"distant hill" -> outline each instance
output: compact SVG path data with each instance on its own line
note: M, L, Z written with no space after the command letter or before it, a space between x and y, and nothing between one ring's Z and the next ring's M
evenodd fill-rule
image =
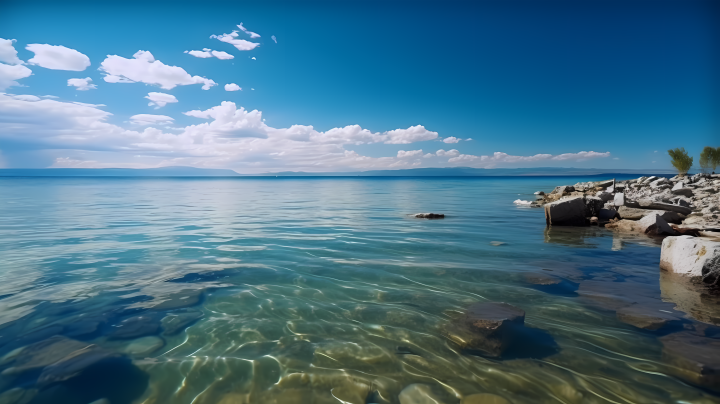
M240 176L235 171L227 169L209 169L175 166L177 167L167 167L143 169L115 168L54 168L32 169L0 169L0 177L195 177Z
M163 167L146 169L110 168L55 168L33 169L0 169L0 177L241 177L275 176L282 177L355 177L359 176L370 177L475 177L498 176L589 176L596 175L629 174L645 175L654 174L665 175L674 173L669 170L621 170L547 167L531 168L516 168L512 169L502 168L488 169L463 167L443 168L423 168L392 170L377 170L357 172L283 172L256 174L241 174L229 169L209 169L189 167Z

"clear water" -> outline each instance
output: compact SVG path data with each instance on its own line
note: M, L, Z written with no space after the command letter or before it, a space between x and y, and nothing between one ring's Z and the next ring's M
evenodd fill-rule
M717 397L673 377L662 360L658 336L619 322L614 313L574 292L581 282L599 282L662 303L658 241L647 238L622 238L602 228L546 229L542 210L514 206L514 199L533 199L533 192L589 179L555 178L269 178L260 179L0 178L0 356L55 333L68 333L69 325L89 317L101 322L97 329L77 337L113 350L124 351L133 340L108 338L122 320L141 314L159 321L168 313L201 312L202 317L174 335L162 335L164 346L149 354L134 356L133 363L147 375L145 379L117 369L113 382L141 395L110 402L174 403L365 403L371 391L378 391L371 401L398 403L399 391L412 383L430 384L448 404L472 393L493 393L516 403L597 403L720 402ZM539 345L504 361L462 352L444 337L445 327L472 302L504 301L526 310L526 325L538 329ZM542 288L527 281L528 274L550 273L566 279L562 290ZM0 391L33 383L0 375ZM420 220L407 215L416 212L446 213L444 220ZM97 386L94 399L115 395Z

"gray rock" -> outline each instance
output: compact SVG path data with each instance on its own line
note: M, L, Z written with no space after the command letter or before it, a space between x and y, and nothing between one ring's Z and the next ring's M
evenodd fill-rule
M646 216L637 222L638 230L644 233L649 235L660 236L665 235L674 236L679 234L659 215L655 214L651 214Z
M570 226L581 226L585 224L586 210L586 205L583 197L578 197L574 198L564 199L544 205L546 222L547 225Z
M551 193L551 194L555 194L564 195L565 193L574 192L575 190L573 186L557 186Z
M599 214L600 210L604 208L604 203L602 199L595 197L589 196L584 198L584 201L586 206L585 217L596 216Z
M444 214L428 213L418 213L413 216L416 218L435 219L444 218L445 216Z
M544 195L546 194L542 191L538 191L533 194L537 195Z
M625 198L624 193L616 193L614 197L614 205L619 207L625 205Z
M607 202L613 200L614 197L612 193L604 191L601 191L595 196L599 198L604 202Z
M672 325L678 325L682 322L679 317L651 306L634 304L617 310L616 314L618 319L623 322L642 329L654 331Z
M675 184L671 190L672 194L677 195L687 196L689 197L693 195L693 190L687 187L685 187L685 184L681 181Z
M147 336L132 341L124 348L124 352L131 355L143 357L152 353L164 346L165 342L162 338L154 336Z
M673 211L685 215L689 215L693 211L689 208L670 204L666 203L658 202L648 199L642 199L638 201L638 203L640 208L658 210L664 210Z
M606 222L612 219L619 218L621 217L618 211L607 209L601 209L598 215L598 220L602 222Z
M121 357L120 354L103 349L94 345L91 345L86 348L72 353L59 361L49 366L45 367L38 379L38 386L46 386L50 384L64 381L73 378L87 368L101 361L111 358Z
M60 336L54 336L43 341L32 344L21 349L13 358L13 366L4 370L2 374L7 375L20 374L28 371L37 370L58 362L72 353L77 352L92 346L92 344L74 340Z
M490 302L472 304L463 316L456 322L450 324L447 329L447 337L465 349L479 350L490 356L497 357L501 356L510 343L518 327L524 326L525 311L506 303Z
M677 377L693 384L716 391L720 391L720 340L698 336L688 333L674 333L661 338L660 340L663 346L662 356L664 361L671 365L670 369Z

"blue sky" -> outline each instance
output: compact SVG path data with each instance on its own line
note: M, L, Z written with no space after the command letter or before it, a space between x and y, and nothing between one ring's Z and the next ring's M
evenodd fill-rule
M574 167L670 169L667 148L684 147L696 157L705 145L720 146L718 60L717 3L706 1L574 1L382 2L364 1L302 2L179 1L173 2L38 2L27 0L0 3L0 39L0 46L0 167L151 167L177 165L234 169L243 173L282 171L329 171L458 166L481 167ZM185 51L219 51L219 57L200 58ZM243 40L238 47L210 36L227 34L230 41ZM243 90L225 91L230 83ZM148 104L154 99L178 102Z

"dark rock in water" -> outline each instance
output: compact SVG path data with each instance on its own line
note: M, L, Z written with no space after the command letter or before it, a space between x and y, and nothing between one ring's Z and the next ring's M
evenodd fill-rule
M1 373L4 375L13 375L40 369L58 362L75 353L80 352L94 346L85 342L78 341L59 336L53 336L51 338L32 344L21 349L17 354L13 355L12 362L12 366L6 369Z
M2 350L11 350L34 343L45 340L53 336L60 335L63 331L63 327L59 325L53 325L51 326L45 327L31 331L30 332L13 337L12 334L8 333L8 339L7 344ZM6 329L2 331L7 331ZM0 337L2 339L6 339L1 337Z
M186 289L159 299L161 301L150 308L159 311L178 309L198 305L204 296L204 289Z
M444 214L428 213L418 213L414 215L415 218L419 218L434 219L444 218L445 216Z
M676 376L691 383L720 393L720 340L702 337L688 333L674 333L661 338L663 346L663 360L672 366L672 370Z
M677 316L660 310L652 306L647 306L634 304L618 309L616 313L618 319L623 322L642 329L653 331L673 325L678 326L682 320Z
M167 316L162 319L163 335L174 335L186 329L191 324L203 317L203 313L198 310L187 310L185 311L168 313Z
M599 217L605 203L601 198L588 196L584 198L585 206L586 206L585 217L595 216Z
M522 327L524 323L525 311L506 303L488 302L472 304L463 317L448 326L446 334L448 338L464 349L468 349L481 351L490 356L497 357L501 356L513 338L516 327Z
M160 329L160 321L158 321L158 317L153 315L141 315L126 319L113 327L112 332L108 335L112 339L131 339L143 336L157 334Z
M399 355L413 355L420 356L420 355L416 353L408 347L402 346L398 346L395 353Z
M714 326L709 324L701 323L697 323L693 324L687 324L686 327L688 329L694 334L705 337L714 338L720 339L720 327Z
M64 335L71 338L76 338L89 335L94 333L99 330L100 322L94 321L79 321L66 325L63 334Z
M585 225L586 211L586 206L582 197L578 197L561 200L544 205L546 222L547 225L568 226L581 226Z
M103 349L95 345L89 345L84 348L70 353L66 357L55 363L44 368L38 379L38 386L45 386L70 379L76 376L88 368L102 361L112 358L119 358L121 355L117 353Z
M37 393L37 389L31 389L13 388L0 394L0 404L28 404Z
M600 209L598 216L599 221L604 222L610 221L612 219L620 219L620 215L619 215L618 211L609 209Z
M537 285L555 285L561 283L562 279L554 276L542 273L529 273L525 275L525 280L530 283Z

